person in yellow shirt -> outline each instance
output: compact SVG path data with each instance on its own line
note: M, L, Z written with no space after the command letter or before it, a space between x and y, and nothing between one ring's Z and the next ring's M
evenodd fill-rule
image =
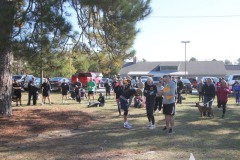
M164 83L164 87L161 93L163 96L163 114L165 115L165 119L166 125L163 129L163 130L167 130L168 128L168 133L170 134L174 133L173 130L174 125L175 107L175 99L176 87L176 83L171 80L171 76L169 75L164 75L163 78Z

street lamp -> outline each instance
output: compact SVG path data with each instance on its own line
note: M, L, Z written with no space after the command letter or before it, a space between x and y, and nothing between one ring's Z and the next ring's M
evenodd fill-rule
M189 41L182 41L180 42L185 44L185 78L187 78L187 73L186 72L187 68L186 61L186 44L191 42Z

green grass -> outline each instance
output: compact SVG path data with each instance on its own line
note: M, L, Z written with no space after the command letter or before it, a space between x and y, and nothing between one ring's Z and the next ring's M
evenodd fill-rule
M32 140L23 141L19 148L19 144L1 147L0 157L2 156L6 159L56 159L60 160L67 159L138 159L142 160L149 159L179 160L180 159L188 160L191 152L197 160L203 159L226 160L237 160L240 156L240 136L239 132L240 126L240 112L239 106L235 105L235 101L233 97L229 98L226 115L224 119L220 118L223 112L216 107L216 102L214 105L214 110L215 118L200 118L198 110L194 105L198 100L197 95L184 95L186 98L181 105L177 105L177 109L175 123L175 134L169 135L161 129L165 125L163 113L155 113L156 125L157 129L150 130L146 127L147 121L145 108L135 108L131 107L129 111L129 120L133 125L133 129L128 130L123 128L123 117L119 117L116 104L114 99L107 100L105 107L97 107L87 108L87 100L79 104L72 100L68 100L68 104L61 104L61 93L53 93L51 96L54 104L41 106L39 101L37 106L23 106L27 109L31 108L44 109L54 108L57 110L80 110L89 114L93 117L91 125L83 126L79 126L78 130L71 129L72 136L60 136L44 138ZM26 104L26 95L24 92L23 99L23 104Z

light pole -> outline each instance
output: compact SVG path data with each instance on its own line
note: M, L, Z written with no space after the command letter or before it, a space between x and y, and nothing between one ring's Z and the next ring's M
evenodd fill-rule
M186 44L191 42L189 41L182 41L180 42L185 44L185 78L187 78L187 72L186 74L187 69L186 60Z

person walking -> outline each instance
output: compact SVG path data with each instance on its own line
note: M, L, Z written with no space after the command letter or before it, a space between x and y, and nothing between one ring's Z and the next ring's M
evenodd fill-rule
M149 126L148 124L149 129L154 129L155 127L155 120L154 116L153 112L154 114L155 101L157 92L157 88L156 85L153 84L153 80L152 77L148 77L147 82L147 84L145 88L144 87L144 91L143 93L146 98L145 105L146 103L146 111L149 124Z
M36 86L35 79L33 76L32 79L28 84L28 93L29 91L28 96L28 101L27 105L30 105L31 99L32 97L33 101L33 105L37 105L36 104L38 93L39 88Z
M133 89L129 88L131 89L128 89L124 90L124 91L120 97L120 102L121 108L124 112L124 128L130 129L131 127L132 129L132 125L128 122L128 116L129 106L130 106L134 96L138 95L141 92L140 89L135 88Z
M228 96L231 92L231 91L227 85L226 81L224 80L222 80L221 83L221 85L219 85L217 90L218 100L218 107L220 108L222 105L222 118L224 118L226 111L226 105L228 100Z
M203 94L202 90L203 86L203 82L204 81L200 80L197 86L197 89L199 98L199 102L203 102Z
M182 102L182 94L181 96L183 89L184 85L183 82L182 82L180 77L177 77L177 103L181 104Z
M62 99L62 103L66 103L67 101L67 95L69 91L69 85L64 78L63 81L61 84L61 89Z
M175 82L171 80L171 76L169 75L164 75L163 78L164 83L164 87L162 91L159 92L163 95L163 113L165 116L165 121L166 125L163 129L163 130L167 130L168 128L168 134L173 134L174 132L173 130L175 118L175 102L176 102L175 98L176 88L176 84Z
M22 93L21 88L22 90L21 84L16 81L16 79L14 79L14 81L12 85L13 85L13 94L16 101L16 106L18 106L18 102L21 107L22 105L21 98L22 96L21 91Z
M49 78L45 78L44 82L41 86L42 92L42 105L44 105L47 97L49 104L51 104L51 100L50 95L51 87L49 82Z
M204 106L206 107L210 107L211 109L214 100L215 98L216 91L215 86L211 78L207 78L206 83L204 84L202 89L204 98ZM208 117L212 116L210 114L212 113L208 113ZM204 111L203 116L206 116L206 112L205 113Z

